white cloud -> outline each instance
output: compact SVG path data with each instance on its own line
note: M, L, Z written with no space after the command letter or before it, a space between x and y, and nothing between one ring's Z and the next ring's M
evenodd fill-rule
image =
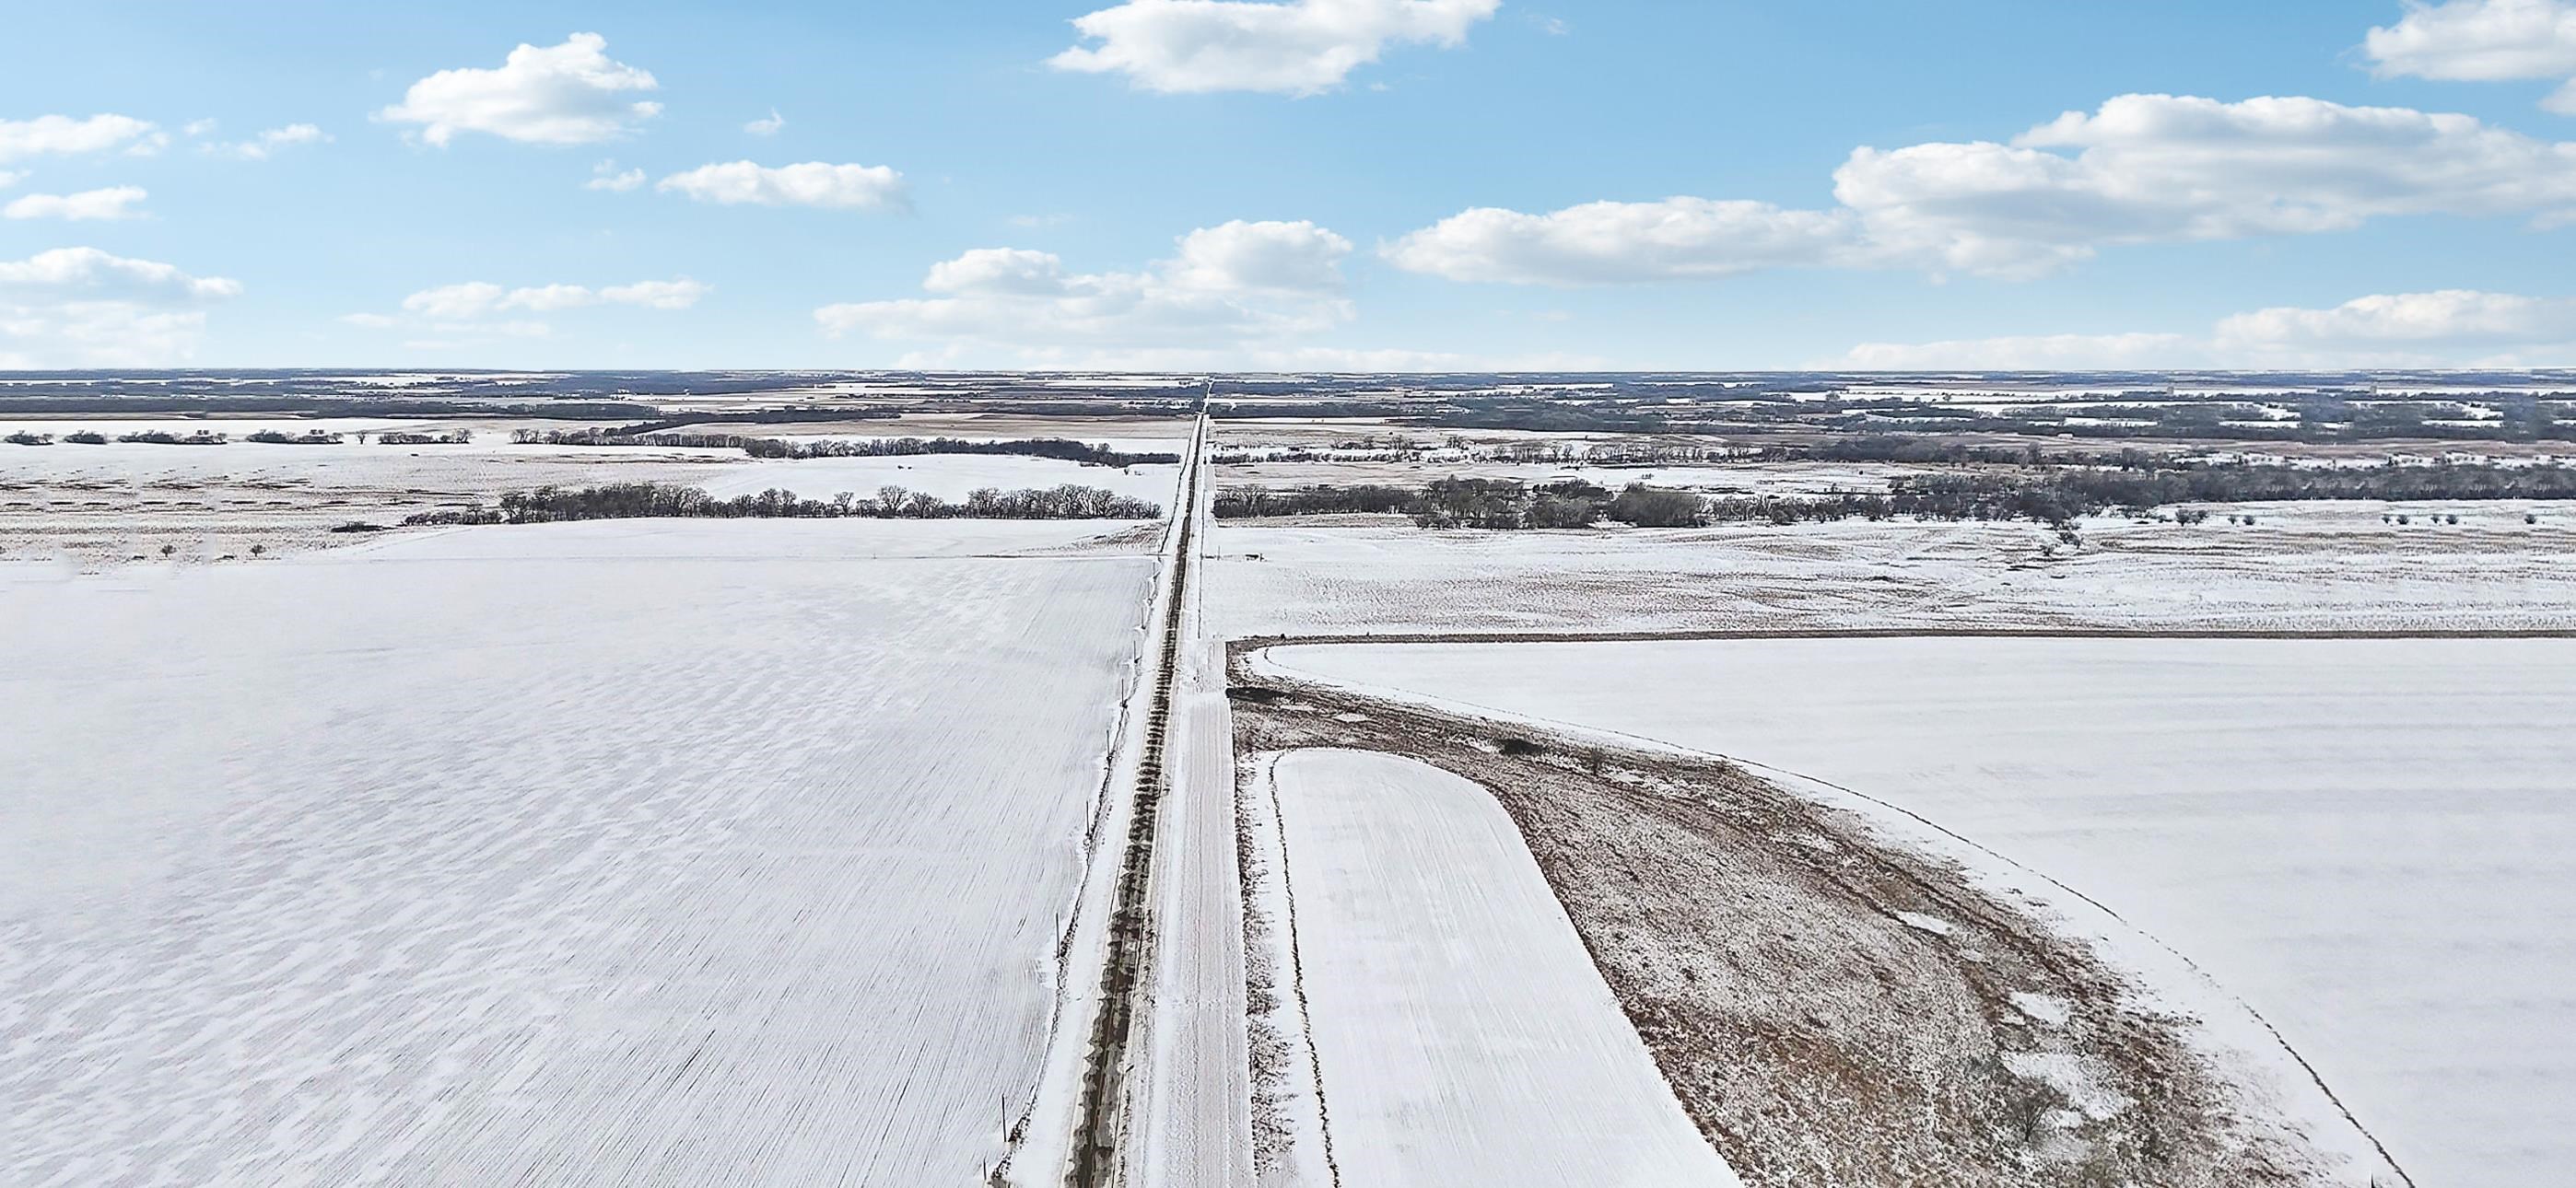
M425 329L444 334L542 336L551 332L549 324L525 319L492 321L504 315L518 312L541 314L608 305L671 311L690 308L712 290L712 286L687 278L648 280L597 288L564 283L508 288L492 282L460 282L417 291L401 300L401 316L366 312L343 315L340 321L370 329Z
M610 286L599 290L599 299L606 303L638 306L663 310L687 309L712 290L712 286L686 278L667 281L641 281L625 285Z
M2543 107L2561 114L2576 114L2576 3L2569 0L2455 0L2437 5L2409 0L2405 17L2393 26L2371 28L2362 47L2379 75L2462 81L2559 79L2570 80L2543 101Z
M412 293L402 300L402 308L407 312L438 321L462 321L482 316L496 310L509 292L501 286L487 282L467 282L440 286Z
M1310 96L1340 86L1353 69L1375 61L1390 44L1459 45L1473 25L1494 15L1500 0L1292 0L1281 4L1244 0L1131 0L1073 19L1080 36L1099 45L1067 49L1049 60L1057 69L1125 75L1138 88L1161 92L1256 91Z
M1694 198L1588 204L1541 215L1476 208L1406 236L1383 250L1399 266L1460 279L1575 284L1697 277L1771 266L1876 266L2030 277L2088 258L2103 246L2339 231L2382 217L2429 214L2528 215L2542 226L2576 217L2576 144L2543 141L2459 115L2341 105L2309 98L2257 98L2234 103L2164 95L2126 95L2107 101L2095 112L2068 112L2007 142L1935 142L1888 150L1857 148L1834 175L1835 210L1805 210Z
M240 283L226 278L196 278L169 264L116 256L92 247L49 249L22 261L0 261L0 300L45 295L66 298L170 302L215 300L238 295Z
M1405 269L1459 280L1555 284L1578 284L1722 276L1759 268L1832 263L1853 251L1855 222L1846 212L1784 209L1767 203L1676 197L1654 202L1593 202L1537 216L1499 208L1472 208L1383 247L1384 256Z
M186 361L202 340L206 320L203 305L239 294L242 286L227 278L196 278L169 264L115 256L95 248L50 249L21 261L0 261L0 355L21 366L148 366Z
M680 193L696 201L724 204L796 205L859 210L904 210L909 204L907 188L900 173L888 167L810 162L767 168L748 160L708 165L664 177L655 185L658 190Z
M2420 293L2364 296L2331 308L2273 307L2232 316L2219 322L2214 337L2223 349L2260 352L2294 352L2304 356L2375 354L2389 351L2451 353L2519 348L2576 341L2576 299L2543 298L2467 290L2444 290Z
M281 149L299 145L330 143L333 138L317 126L309 123L297 123L261 131L250 139L237 142L204 144L202 150L209 153L256 161L268 159ZM212 121L198 122L211 126ZM193 123L189 128L194 129L199 125Z
M2074 334L2002 337L1910 343L1871 342L1854 347L1833 365L1864 370L1976 370L1985 371L2119 369L2199 366L2206 362L2207 345L2186 335L2155 333L2125 333L2096 335Z
M587 287L569 284L550 285L518 288L494 300L495 308L522 309L537 312L548 312L591 305L598 302L599 296Z
M650 72L609 59L602 35L576 32L560 45L545 48L521 43L498 69L463 68L440 71L411 84L402 102L379 111L378 119L422 125L421 138L434 145L447 146L458 132L481 132L520 142L547 144L579 144L609 140L628 133L637 122L659 112L660 104L632 99L631 93L652 91L659 86Z
M1179 254L1165 265L1165 276L1174 286L1208 292L1300 294L1338 291L1343 283L1338 264L1352 249L1350 241L1311 222L1250 222L1236 220L1211 228L1196 229L1179 239Z
M768 116L747 122L744 126L744 131L755 136L773 136L783 129L787 121L773 107Z
M35 219L59 219L75 221L121 220L141 217L141 212L132 208L146 199L147 190L134 186L118 186L62 195L27 194L0 207L0 217L14 220Z
M5 189L13 186L22 178L22 174L5 171L0 171L0 189Z
M146 155L167 144L167 135L150 122L121 115L102 114L80 119L59 115L45 115L22 121L0 120L0 164L45 155L69 155L102 152L119 149L135 155Z
M2347 230L2376 217L2424 214L2488 215L2550 212L2576 207L2576 144L2547 143L2461 115L2335 104L2311 98L2257 98L2234 103L2165 95L2126 95L2107 101L2094 113L2069 112L2022 134L2011 143L1926 144L1890 151L1858 149L1835 175L1837 199L1860 214L1872 245L1902 261L1984 273L2022 276L2088 257L2102 245L2220 239Z
M923 284L930 297L830 305L815 310L816 323L829 335L866 334L881 339L931 345L916 358L935 358L950 366L968 360L1025 365L1111 359L1130 366L1156 352L1179 351L1194 359L1275 358L1307 347L1293 340L1348 322L1353 313L1343 294L1339 265L1352 249L1348 240L1310 222L1233 222L1192 232L1176 241L1175 255L1134 272L1076 273L1052 253L1006 248L975 249L932 266Z
M200 118L189 122L183 126L182 131L187 137L198 138L211 134L218 126L218 121L212 118Z
M2576 361L2576 299L2535 297L2465 290L2369 295L2328 308L2274 307L2223 317L2204 335L2157 333L2028 336L1913 343L1866 343L1853 348L1831 365L1878 370L1984 370L2217 367L2234 368L2516 366L2563 365Z
M641 187L646 182L646 173L641 167L618 171L615 160L601 161L593 169L593 176L583 184L585 189L614 192L628 192Z

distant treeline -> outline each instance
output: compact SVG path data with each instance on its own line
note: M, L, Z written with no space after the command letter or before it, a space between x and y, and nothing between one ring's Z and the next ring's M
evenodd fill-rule
M228 435L200 429L183 436L162 430L135 431L114 438L119 443L205 446L230 444ZM331 445L342 444L346 435L316 429L295 436L278 430L258 430L245 435L242 441L259 444ZM439 434L388 431L375 435L378 442L385 445L418 445L463 444L471 441L471 431L458 430ZM54 445L54 435L17 431L0 440L17 445ZM61 440L75 444L105 444L110 440L103 434L87 430L68 433ZM360 433L361 443L368 436Z
M1114 450L1106 445L1053 438L992 441L918 437L796 440L717 434L662 433L654 436L637 436L625 429L543 430L521 429L512 431L513 443L582 446L651 446L693 448L738 449L753 457L783 459L941 455L982 455L1027 456L1118 467L1140 464L1171 464L1179 461L1177 453L1131 453Z
M1403 513L1424 527L1468 527L1498 529L1587 527L1605 519L1642 526L1673 526L1698 522L1700 496L1636 485L1616 493L1580 479L1534 485L1506 479L1449 478L1434 480L1419 489L1382 485L1341 486L1319 485L1273 491L1257 486L1220 491L1212 503L1218 519L1310 514Z
M139 444L190 445L222 445L228 442L226 435L201 429L183 437L165 431L151 430L127 433L115 438L120 443Z
M2150 386L2123 388L2110 401L2069 391L2032 398L2026 392L1925 389L1908 395L1849 389L1836 379L1681 384L1638 377L1595 377L1583 384L1507 393L1432 388L1391 400L1383 392L1355 392L1343 399L1238 399L1230 383L1214 415L1230 420L1272 417L1319 419L1365 417L1413 427L1636 435L1691 434L1739 438L1795 434L2007 435L2111 442L2123 439L2310 442L2421 439L2469 441L2576 441L2576 407L2565 390L2539 394L2505 390L2440 395L2367 391L2347 378L2313 377L2320 386L2302 391L2302 377L2284 376L2288 391L2244 398L2183 394ZM1328 377L1309 377L1292 386L1310 392L1332 387Z
M1605 520L1643 526L1679 527L1731 522L1791 523L1848 519L2031 520L2063 527L2079 517L2113 510L2142 511L2177 504L2371 499L2393 501L2531 499L2576 499L2576 467L2464 464L2328 469L2249 464L2214 464L2143 469L2051 468L2017 472L1910 475L1892 478L1885 493L1842 493L1789 497L1710 496L1635 483L1616 493L1581 481L1532 485L1506 479L1442 479L1416 490L1387 486L1309 486L1280 491L1251 487L1221 491L1213 503L1218 518L1364 512L1406 514L1425 527L1530 528L1584 527Z
M977 489L959 504L897 486L882 487L873 497L843 491L826 500L805 499L781 488L723 499L690 486L645 482L570 488L550 486L505 494L497 506L416 513L403 521L406 525L535 523L618 518L817 518L1156 519L1163 513L1159 505L1098 488L1067 484L1045 489Z
M725 414L684 414L620 427L612 432L636 435L700 425L739 424L767 424L827 421L896 419L902 415L901 410L879 407L836 407L826 410L811 408L777 408Z
M110 416L175 413L188 415L255 414L321 418L379 417L413 419L465 417L632 421L661 415L652 405L606 401L558 400L545 402L294 395L216 396L88 395L0 395L0 416L21 417L91 414Z

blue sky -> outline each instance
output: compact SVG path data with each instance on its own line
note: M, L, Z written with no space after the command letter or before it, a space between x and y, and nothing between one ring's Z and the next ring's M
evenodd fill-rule
M2576 0L2138 5L1306 0L1296 4L998 0L976 4L86 4L14 14L0 86L0 366L1081 367L1208 369L2566 365L2576 360Z

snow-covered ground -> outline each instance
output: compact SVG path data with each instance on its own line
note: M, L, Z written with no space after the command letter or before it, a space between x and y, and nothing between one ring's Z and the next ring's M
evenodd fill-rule
M731 521L594 523L443 531L260 565L129 568L71 579L34 566L0 572L0 710L11 754L0 823L0 1178L10 1185L165 1183L977 1184L1037 1082L1058 975L1055 956L1144 618L1152 547L1068 549L1101 525Z
M182 561L238 560L256 546L271 556L351 543L328 530L355 520L390 526L415 513L494 503L506 492L549 485L573 487L622 482L694 483L724 497L782 487L819 500L845 490L873 498L882 486L899 485L957 502L977 487L1094 486L1167 505L1177 477L1175 466L1100 467L1040 458L962 455L851 459L752 460L736 449L515 444L511 429L596 428L567 422L465 422L344 420L64 421L18 423L56 434L89 427L110 434L152 427L183 435L203 428L233 436L226 446L120 444L31 447L0 444L0 559L65 559L92 568L157 557L165 544ZM442 433L464 428L475 435L469 443L416 446L361 445L353 434L390 428ZM352 436L337 445L283 445L244 442L243 435L263 428L298 434L316 428Z
M2560 505L2459 505L2460 526L2383 525L2381 504L2256 505L2257 526L2146 524L2107 519L2088 526L2082 549L2066 551L2038 524L1909 521L1558 532L1428 531L1391 517L1378 525L1323 527L1221 523L1211 535L1213 592L1228 634L1740 630L1876 627L2143 625L2293 628L2576 628L2576 521Z
M2188 957L2270 1020L2421 1183L2531 1188L2560 1184L2576 1156L2576 950L2566 888L2576 885L2576 732L2576 640L1903 639L1334 646L1274 650L1292 671L1723 753L1882 799L2086 895Z
M1301 749L1278 757L1267 775L1278 813L1297 964L1325 1106L1330 1157L1342 1184L1376 1186L1732 1186L1738 1180L1681 1109L1501 805L1476 784L1416 761L1373 752Z
M1101 488L1169 507L1174 497L1179 468L1173 465L1099 466L1054 459L999 455L920 455L914 456L758 460L718 470L695 484L722 498L751 493L782 487L807 498L825 499L842 490L873 498L882 486L895 485L957 503L978 487L1011 490L1052 487L1067 484Z
M1475 460L1407 462L1274 461L1225 464L1217 473L1223 487L1264 486L1275 490L1314 484L1344 485L1385 484L1416 487L1434 480L1454 477L1516 480L1536 484L1580 479L1614 491L1636 484L1696 490L1715 494L1805 496L1836 492L1885 493L1892 477L1924 473L1931 468L1879 463L1748 463L1729 465L1605 466Z

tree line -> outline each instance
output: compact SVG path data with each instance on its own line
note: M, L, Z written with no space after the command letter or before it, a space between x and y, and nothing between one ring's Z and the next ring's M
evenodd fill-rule
M1509 479L1449 478L1433 480L1418 489L1387 485L1313 485L1274 491L1257 485L1221 490L1211 504L1219 519L1315 514L1402 513L1421 526L1502 529L1588 527L1604 520L1650 527L1698 524L1705 500L1695 494L1634 484L1616 493L1580 479L1532 485Z
M1364 512L1407 514L1420 526L1507 529L1586 527L1605 520L1645 527L1682 527L1734 522L1792 523L1849 519L2032 520L2065 529L2077 518L2113 510L2140 512L2175 504L2349 500L2422 501L2431 500L2576 499L2576 467L2476 464L2325 469L2272 464L2201 464L2133 469L2064 467L2015 472L1908 475L1891 478L1887 491L1778 497L1716 496L1634 483L1615 493L1581 480L1530 485L1511 479L1442 478L1420 487L1314 485L1279 491L1249 487L1220 491L1212 505L1218 518Z
M520 524L619 518L814 518L1155 519L1163 515L1160 505L1099 488L1072 484L1016 490L976 489L962 502L950 502L926 493L888 485L871 497L843 491L826 500L802 498L792 491L778 488L725 498L692 486L638 481L574 488L547 486L504 494L497 506L436 510L406 517L405 525L482 524Z
M143 430L120 435L113 440L125 444L229 445L228 435L200 429L184 437L164 430ZM346 440L343 434L314 428L296 436L277 430L260 430L245 434L243 441L256 444L337 445ZM443 433L427 433L388 431L376 435L379 443L387 445L463 444L471 441L472 433L466 429ZM56 444L54 435L17 431L0 440L11 444L37 446ZM107 444L110 439L99 432L84 430L63 435L62 441L73 444ZM360 444L364 444L369 434L358 433Z
M769 459L946 455L1028 456L1115 467L1143 464L1176 464L1178 453L1122 452L1104 444L1053 438L1006 440L971 440L941 437L822 439L802 441L723 434L664 433L643 437L621 427L565 430L514 429L512 443L576 446L649 446L743 450L748 456Z

